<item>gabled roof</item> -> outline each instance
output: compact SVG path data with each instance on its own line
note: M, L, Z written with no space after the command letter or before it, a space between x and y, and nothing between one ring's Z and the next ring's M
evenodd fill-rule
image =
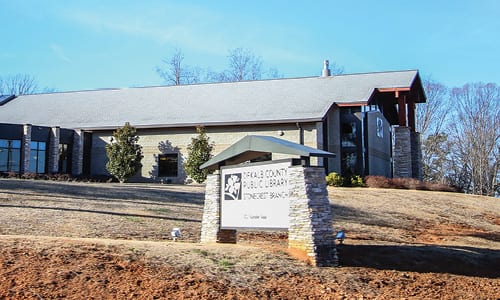
M268 153L276 153L292 155L300 157L334 157L335 154L285 140L270 136L248 135L243 138L226 149L199 167L202 169L217 169L218 165L224 162L231 162L228 164L235 164L247 161L258 157Z
M323 118L333 103L366 104L377 88L391 88L410 87L418 76L418 71L406 71L354 74L325 77L314 77L253 81L175 86L113 89L28 95L21 95L0 107L0 121L6 123L27 123L45 126L58 126L66 128L99 129L114 129L124 125L127 121L137 128L203 125L220 125L317 121Z

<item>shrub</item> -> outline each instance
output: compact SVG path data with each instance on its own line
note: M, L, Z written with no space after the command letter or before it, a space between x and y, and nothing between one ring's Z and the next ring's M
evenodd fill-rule
M215 145L209 141L209 137L207 136L203 127L197 127L197 131L198 135L191 139L191 143L188 145L188 156L186 161L184 164L184 168L187 174L198 183L201 183L205 181L209 172L207 169L200 170L200 166L204 163L208 161L212 156L212 151Z
M420 181L416 179L412 178L388 178L381 176L368 176L365 178L366 186L372 188L384 188L403 189L426 190L432 191L455 192L459 191L455 188L447 185L435 183Z
M353 187L364 187L365 185L362 177L358 175L355 175L350 177L350 186Z
M365 183L367 187L374 188L390 188L391 186L390 179L383 176L371 176L371 175L365 177Z
M339 187L344 186L344 178L340 175L338 173L332 172L327 175L325 179L326 179L326 181L327 185L332 186Z
M33 173L29 172L21 174L20 178L23 179L40 179L42 174Z
M136 129L127 122L122 128L118 128L113 134L113 140L111 144L106 145L106 152L109 160L106 167L110 174L117 178L122 183L126 181L130 177L139 171L142 166L141 161L143 157L142 152L142 148L138 143L139 138L136 134Z
M0 172L0 177L5 178L20 178L20 174L15 172Z
M417 190L422 189L422 182L416 179L412 178L393 178L389 181L391 182L391 187L397 189L410 189Z

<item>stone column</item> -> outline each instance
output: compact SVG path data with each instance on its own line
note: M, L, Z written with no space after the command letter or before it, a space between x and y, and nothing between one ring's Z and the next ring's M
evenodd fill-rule
M393 178L408 178L412 176L412 171L411 140L410 129L405 126L397 126L393 128L393 159Z
M217 242L217 234L220 229L220 182L221 182L219 174L211 174L207 176L206 185L204 207L203 215L202 219L201 238L200 237L201 242Z
M289 242L289 249L292 254L299 255L307 258L308 262L315 266L338 266L338 259L335 244L332 222L332 212L328 197L328 193L326 188L325 173L323 168L305 167L298 166L289 168L290 201L289 224L288 238Z
M74 131L73 139L72 152L72 166L71 171L72 169L72 175L81 175L83 171L83 138L83 131L78 129Z
M51 129L49 141L48 154L48 172L49 174L53 174L58 173L59 165L59 152L60 132L60 128L58 127L52 127Z
M29 172L30 168L30 160L31 138L31 134L32 128L31 124L24 124L23 127L22 147L21 152L21 160L20 173L25 173Z
M412 173L412 177L416 179L421 180L423 179L422 162L421 136L422 135L418 132L411 132L411 153Z
M220 174L211 174L207 176L205 198L200 241L203 243L211 242L226 243L236 243L237 232L234 230L220 229L221 192L220 189L221 183Z

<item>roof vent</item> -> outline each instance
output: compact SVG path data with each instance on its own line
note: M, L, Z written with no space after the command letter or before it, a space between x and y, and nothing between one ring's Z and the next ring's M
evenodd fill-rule
M331 75L329 67L329 60L324 60L324 66L322 72L322 77L329 77Z

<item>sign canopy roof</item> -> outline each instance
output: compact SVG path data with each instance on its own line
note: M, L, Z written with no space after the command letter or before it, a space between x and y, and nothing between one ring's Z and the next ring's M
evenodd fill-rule
M270 136L252 135L248 135L243 138L200 166L200 169L208 168L210 170L218 169L219 166L236 164L251 160L270 153L275 153L293 155L303 158L316 157L335 157L335 154L289 141Z

